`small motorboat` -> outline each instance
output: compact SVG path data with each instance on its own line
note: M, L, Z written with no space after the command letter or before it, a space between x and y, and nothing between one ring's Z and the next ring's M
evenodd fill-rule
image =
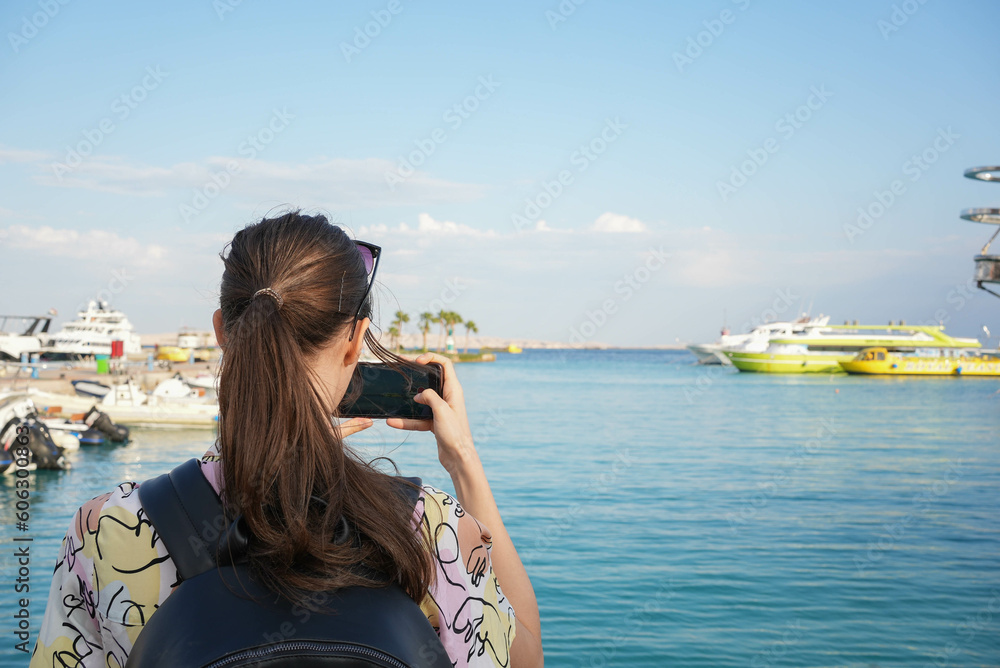
M55 437L58 433L77 438L78 445L101 445L107 442L118 443L128 443L130 433L128 428L114 423L107 414L92 407L87 413L74 415L67 419L61 418L40 418Z
M95 381L87 380L75 380L70 381L73 386L76 393L81 396L90 397L101 399L111 391L111 387Z
M38 419L37 411L31 399L22 394L6 395L0 402L0 424L4 425L0 431L0 473L10 475L15 474L18 469L33 470L40 469L61 470L69 468L69 463L65 460L63 447L56 443L45 424Z
M156 355L156 360L164 361L177 362L181 363L189 361L191 354L191 350L187 348L183 348L176 346L159 346Z
M181 377L179 373L177 377L192 388L199 388L208 391L215 391L218 378L215 374L207 373L202 372L193 377L187 376Z

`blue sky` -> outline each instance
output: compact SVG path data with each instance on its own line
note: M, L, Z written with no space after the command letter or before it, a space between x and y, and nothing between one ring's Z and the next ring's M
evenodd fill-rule
M871 322L944 320L955 334L976 335L983 324L1000 332L1000 301L970 287L973 257L992 230L957 218L965 207L998 205L1000 188L962 178L964 168L1000 162L998 6L991 2L653 2L448 3L404 0L344 3L201 0L167 4L6 2L0 10L3 123L0 127L0 227L2 312L29 313L56 307L64 317L101 290L145 333L209 323L221 271L218 253L234 231L278 207L289 205L326 213L386 250L380 270L382 309L415 313L440 304L478 322L482 334L642 345L713 339L724 320L734 329L771 315L792 316L803 310ZM859 207L872 217L858 226Z

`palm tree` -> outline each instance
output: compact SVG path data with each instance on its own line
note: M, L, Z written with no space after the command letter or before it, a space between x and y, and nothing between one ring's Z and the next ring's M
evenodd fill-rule
M425 353L428 349L427 344L427 336L431 328L432 323L435 322L435 317L433 313L429 312L422 312L419 317L419 328L423 336L423 350Z
M388 332L391 341L393 341L395 345L394 346L398 352L399 346L399 340L400 332L398 328L394 325L389 327Z
M448 332L449 336L454 336L454 327L463 323L463 318L456 312L450 311L452 312L448 312L448 318L447 322L448 326Z
M454 329L457 324L462 324L463 320L461 316L456 312L452 311L445 312L445 319L448 336L451 337L454 335Z
M440 327L439 345L437 348L438 352L442 352L444 348L446 321L447 312L443 310L439 310L435 317L435 321Z
M396 326L397 330L397 337L402 336L403 324L410 322L410 315L399 309L395 314L395 319L392 324ZM397 339L397 349L400 347Z
M469 338L470 332L478 333L478 328L474 321L468 320L464 323L466 330L465 353L468 354L469 344Z

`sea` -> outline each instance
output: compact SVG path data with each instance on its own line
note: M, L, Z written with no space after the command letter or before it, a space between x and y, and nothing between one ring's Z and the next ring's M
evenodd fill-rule
M868 377L742 374L730 368L700 366L684 351L615 350L591 351L528 350L521 354L499 354L496 362L459 365L473 432L506 524L531 577L540 608L547 666L782 666L935 667L1000 665L1000 379ZM147 479L207 450L215 436L209 431L135 429L129 445L86 447L70 454L71 471L33 473L28 530L16 529L14 487L9 475L0 479L0 666L25 666L28 656L15 650L18 601L14 537L31 537L29 614L33 645L42 617L59 544L78 505L123 481ZM401 472L451 492L431 434L398 432L381 425L350 439L361 455L390 458Z

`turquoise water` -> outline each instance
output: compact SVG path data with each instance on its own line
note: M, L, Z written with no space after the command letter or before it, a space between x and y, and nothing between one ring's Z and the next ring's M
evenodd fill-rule
M665 351L527 351L495 362L460 366L475 435L508 527L530 571L540 604L549 666L1000 666L1000 379L813 377L740 374L729 369L696 367L688 354ZM144 480L206 450L212 435L202 431L137 431L131 445L88 449L74 454L74 471L38 474L32 498L31 630L38 632L58 544L77 505L122 480ZM433 437L379 428L354 441L366 454L391 456L404 472L446 489L451 487L437 463ZM26 659L13 651L14 574L12 485L0 483L2 665L23 665Z

